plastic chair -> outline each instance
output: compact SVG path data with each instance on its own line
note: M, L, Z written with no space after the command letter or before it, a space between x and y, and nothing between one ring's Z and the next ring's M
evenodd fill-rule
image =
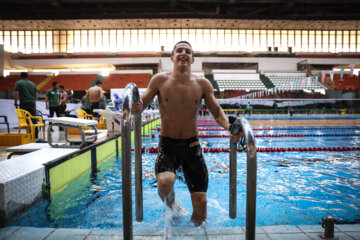
M76 110L79 118L82 119L87 119L96 120L100 122L101 123L105 123L106 121L105 117L103 115L99 114L100 118L97 118L93 116L90 114L89 114L85 111L81 109L78 109Z
M19 129L18 133L22 132L21 131L21 129L25 128L27 132L27 133L31 133L31 136L32 142L35 142L35 128L37 127L41 127L42 129L43 135L43 139L45 139L45 129L43 121L41 117L39 116L32 116L28 111L21 109L15 109L15 112L18 118L19 124ZM32 123L32 119L34 119L38 120L38 123Z
M91 119L92 121L93 117L91 114L89 114L85 111L81 109L77 109L76 111L78 115L79 118L82 119Z
M0 122L0 124L6 124L7 125L7 129L8 133L10 133L8 119L7 121L7 116L0 116L0 118L3 118L5 120L2 122Z
M46 124L47 119L51 116L48 114L43 114L40 110L36 110L36 115L41 117L43 121L44 124Z

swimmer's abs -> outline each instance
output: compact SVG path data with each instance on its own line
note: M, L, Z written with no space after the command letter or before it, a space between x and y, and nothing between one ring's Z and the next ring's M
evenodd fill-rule
M187 126L182 128L177 126L174 128L171 127L163 124L161 127L160 136L166 137L174 139L182 139L180 140L189 139L195 137L199 134L198 133L196 126L192 127Z

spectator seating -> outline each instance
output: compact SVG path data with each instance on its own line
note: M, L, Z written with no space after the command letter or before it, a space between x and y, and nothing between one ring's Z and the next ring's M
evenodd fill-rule
M255 73L215 73L214 75L214 79L217 83L220 91L229 90L261 90L266 89L265 85L263 83L260 79L260 78L259 74Z
M52 88L52 84L54 81L57 82L65 87L65 89L69 89L77 91L85 90L88 89L88 88L98 75L99 74L60 74L50 81L44 86L40 90L45 91L51 88Z
M136 84L138 88L146 88L151 77L151 73L133 73L127 74L123 73L119 74L117 73L113 73L115 74L109 74L109 75L104 81L102 85L103 90L108 90L114 88L125 88L126 85L131 82Z
M351 76L350 74L345 74L344 73L343 78L341 81L340 74L334 74L333 81L331 81L330 74L327 74L325 78L326 83L330 85L335 89L340 90L360 90L360 79L359 77L355 75Z
M289 90L302 90L306 89L311 90L320 89L324 89L325 87L321 84L313 79L308 83L307 78L305 73L265 73L265 76L270 79L270 81L276 86L274 87L281 88L284 86L285 91L288 87Z
M16 81L20 80L20 74L18 75L10 75L0 79L0 91L14 91ZM31 81L36 84L37 84L48 76L44 75L29 75L28 78Z

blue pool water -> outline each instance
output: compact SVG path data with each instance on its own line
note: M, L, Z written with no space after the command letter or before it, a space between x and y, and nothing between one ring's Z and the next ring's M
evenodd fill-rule
M256 225L260 226L284 224L296 225L301 224L319 224L322 217L331 215L343 223L360 223L360 151L332 152L320 151L318 152L278 152L274 153L258 152L257 209ZM106 228L122 228L121 160L113 157L100 164L96 177L92 178L89 172L77 179L61 192L52 196L51 202L44 200L19 217L12 221L9 225L31 226L37 227ZM208 209L207 225L213 227L236 226L245 226L246 168L246 152L238 153L238 206L236 219L230 219L228 210L229 206L229 176L228 172L229 160L229 153L204 153L209 172ZM164 226L168 222L163 204L157 194L157 188L154 171L154 165L157 154L143 153L144 189L144 220L140 223L134 222L134 227L155 228ZM304 137L256 138L257 147L297 147L347 147L360 145L360 136L343 136L341 137ZM183 227L187 225L192 211L190 195L180 173L175 185L176 199L182 204L178 216L170 221L174 227ZM343 129L310 128L303 129L300 134L360 134L360 129L355 128ZM230 141L226 138L201 138L202 147L228 147ZM255 134L299 134L291 130L254 131ZM147 148L157 146L158 138L157 133L155 139L143 138L143 145ZM224 134L224 132L207 131L202 134Z

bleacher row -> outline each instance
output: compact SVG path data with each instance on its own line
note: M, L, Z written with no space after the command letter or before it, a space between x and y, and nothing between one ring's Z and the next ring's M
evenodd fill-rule
M263 80L264 78L278 88L283 88L286 90L309 90L333 88L339 90L360 90L360 79L357 75L344 74L343 79L340 79L340 74L334 74L333 82L327 74L324 84L321 78L317 81L313 78L309 82L305 74L293 73L266 73L260 77L259 73L239 73L237 74L224 72L226 73L221 73L207 74L206 77L211 80L214 87L221 91L228 90L241 90L245 91L264 90L269 88ZM76 91L83 91L94 85L97 80L103 81L102 87L105 91L114 88L124 88L129 82L133 82L140 88L146 88L152 75L149 73L116 73L110 74L106 77L96 74L62 74L55 76L40 74L36 74L30 73L29 80L35 83L39 91L45 91L51 88L54 81L65 87L65 89L70 89ZM14 91L15 83L20 79L20 75L10 75L0 79L0 91Z
M55 76L49 76L41 74L39 75L33 74L29 74L28 79L36 84L38 91L45 91L52 88L52 83L56 81L61 85L68 89L76 91L81 91L85 90L94 85L97 80L103 81L102 87L104 90L108 90L112 88L123 88L130 82L134 82L140 88L146 88L149 81L151 77L151 73L135 73L133 74L110 74L106 77L96 74L62 74ZM14 91L16 81L20 80L20 75L10 75L0 79L0 91Z

